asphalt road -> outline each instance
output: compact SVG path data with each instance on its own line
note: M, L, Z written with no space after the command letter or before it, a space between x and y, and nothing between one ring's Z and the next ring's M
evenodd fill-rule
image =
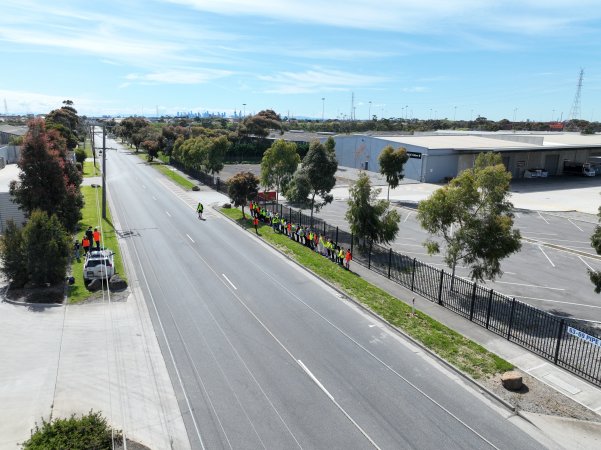
M597 216L584 214L550 213L531 211L516 211L515 227L520 230L524 239L521 251L502 261L501 266L504 274L495 281L487 281L486 285L506 295L558 315L601 323L600 295L595 293L586 269L601 270L601 261L590 245L590 238L597 223ZM450 272L441 255L428 255L422 243L429 238L417 220L415 209L397 206L401 217L400 230L396 240L390 245L394 250ZM348 203L339 197L331 204L326 206L316 215L332 225L350 230L345 218ZM463 266L457 266L457 275L469 279L469 270Z
M107 168L113 215L119 225L134 272L129 274L130 283L140 287L148 303L159 342L171 376L193 448L457 448L543 448L526 431L532 429L520 419L495 406L453 374L315 278L207 207L204 222L196 219L194 199L170 187L160 174L136 157L121 151L108 151Z

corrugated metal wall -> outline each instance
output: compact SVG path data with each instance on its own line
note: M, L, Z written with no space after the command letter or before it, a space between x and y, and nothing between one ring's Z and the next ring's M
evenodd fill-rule
M22 225L26 221L25 214L19 208L18 204L12 202L10 193L5 192L0 194L0 233L3 233L6 227L7 221L10 219L14 220L16 224Z

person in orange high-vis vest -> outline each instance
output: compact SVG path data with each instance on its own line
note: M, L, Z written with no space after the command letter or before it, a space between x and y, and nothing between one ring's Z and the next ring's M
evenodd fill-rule
M90 242L85 233L82 239L82 246L84 250L84 255L87 255L89 251L90 247Z
M100 250L100 243L101 235L97 228L95 228L93 232L93 238L96 246L96 250Z
M345 262L344 264L346 269L349 270L350 270L350 262L352 259L352 255L350 249L347 249L345 257Z
M256 232L258 235L258 218L256 215L253 219L253 224Z

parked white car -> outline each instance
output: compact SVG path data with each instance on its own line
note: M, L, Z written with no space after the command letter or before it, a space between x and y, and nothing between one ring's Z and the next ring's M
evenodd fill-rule
M113 256L114 254L111 250L105 249L97 251L95 250L88 253L84 262L83 273L84 283L86 284L95 279L102 279L109 278L115 274L114 260Z

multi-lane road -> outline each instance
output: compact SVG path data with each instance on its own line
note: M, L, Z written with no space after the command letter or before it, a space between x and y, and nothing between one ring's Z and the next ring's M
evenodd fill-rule
M153 323L175 390L193 448L483 448L542 448L531 435L529 425L497 406L417 348L254 237L207 207L204 221L199 221L194 213L195 201L138 158L122 150L107 152L107 178L114 221L123 237L123 248L131 272L127 274L132 288L141 290L148 304ZM113 141L108 146L121 147Z

